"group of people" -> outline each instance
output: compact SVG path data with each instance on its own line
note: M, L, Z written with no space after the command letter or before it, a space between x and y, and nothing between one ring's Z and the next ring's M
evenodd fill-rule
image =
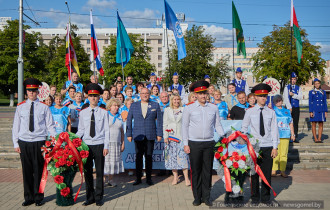
M173 83L167 90L157 82L155 73L150 74L150 85L139 82L133 85L133 77L127 76L125 85L118 77L115 84L106 89L99 83L96 75L91 75L91 82L85 87L81 84L77 73L73 72L70 80L66 82L58 93L55 85L50 86L50 94L42 103L37 99L38 89L41 84L39 80L31 78L24 81L24 85L28 99L17 105L13 128L13 141L15 149L21 156L24 186L24 198L23 207L34 203L38 206L42 205L43 195L38 192L44 161L40 149L43 145L47 137L54 137L59 133L67 131L75 133L89 146L89 156L85 165L86 201L82 204L86 206L95 203L98 207L103 205L104 185L116 186L114 175L124 172L124 166L121 154L125 149L125 137L129 143L134 140L136 156L136 179L133 185L138 185L142 183L143 169L143 155L145 159L146 184L152 185L152 158L155 141L165 141L165 169L172 170L173 176L172 186L179 182L178 170L183 170L186 186L192 186L194 198L193 205L197 206L203 203L211 207L210 196L215 141L214 136L215 131L221 136L225 135L220 120L242 120L242 132L247 133L250 126L252 135L259 139L263 158L257 160L269 184L279 169L282 177L288 177L285 173L289 141L297 141L299 113L299 100L301 100L301 89L296 84L296 74L291 75L291 84L285 88L283 96L277 95L270 100L268 94L271 90L270 86L262 83L257 85L250 91L246 81L242 79L242 72L239 67L236 72L236 77L231 83L227 85L229 92L222 101L222 93L210 83L210 78L207 74L204 79L193 83L187 89L179 83L179 75L175 72L172 77ZM327 108L325 92L320 89L320 81L315 79L315 87L310 93L310 109L313 132L315 142L321 141L320 131L327 116ZM263 183L260 198L258 174L251 177L252 189L251 202L270 202L270 189ZM93 161L96 172L96 185L94 189L93 176ZM319 122L319 138L316 137L316 123ZM189 180L188 171L190 166L191 180ZM282 105L284 101L287 108Z

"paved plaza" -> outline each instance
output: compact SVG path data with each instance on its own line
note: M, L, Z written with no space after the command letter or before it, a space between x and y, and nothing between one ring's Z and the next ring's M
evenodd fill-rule
M55 193L56 189L52 177L49 175L45 191L45 204L41 207L37 207L33 205L25 209L104 209L148 209L153 210L160 209L173 209L177 210L184 209L209 209L205 204L195 207L192 205L193 199L191 188L186 186L183 181L176 186L171 186L172 176L154 176L153 179L156 185L148 186L143 179L143 184L137 186L133 186L134 176L129 176L124 172L119 179L118 186L113 188L105 187L104 204L101 208L94 204L87 207L81 206L85 199L85 188L84 184L75 205L68 207L59 207L55 205L56 197ZM325 209L330 209L330 170L297 170L291 172L289 178L275 177L272 178L272 185L278 195L274 201L300 200L298 201L319 200L324 201ZM23 201L23 189L21 169L0 169L0 209L24 209L21 205ZM216 174L213 177L213 187L211 193L211 198L215 204L219 201L223 201L225 192L223 183ZM250 196L250 184L248 179L245 185L245 198L244 202L249 205L248 200ZM73 184L75 194L79 187L80 181L80 176L78 172Z

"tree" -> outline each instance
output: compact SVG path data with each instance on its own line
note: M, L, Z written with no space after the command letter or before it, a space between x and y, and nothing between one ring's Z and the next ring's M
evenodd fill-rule
M211 79L211 82L219 85L222 84L229 78L228 73L230 70L227 64L228 60L224 59L218 60L214 66L209 63L212 61L213 57L212 51L214 47L213 44L215 39L210 36L204 33L205 29L201 26L192 25L192 28L185 33L184 37L187 55L184 59L178 60L177 57L177 48L175 44L171 45L172 49L170 55L170 68L171 69L167 68L166 75L166 82L168 85L172 83L171 79L174 72L177 72L180 76L180 83L187 86L190 82L203 79L205 75L209 75Z
M143 40L139 35L133 34L129 34L130 39L135 50L130 60L124 68L124 74L126 79L127 76L131 76L134 78L135 82L140 81L144 81L148 79L151 72L154 72L156 69L154 65L150 63L150 59L149 55L151 52L151 48L146 45ZM120 63L116 63L116 36L110 36L110 45L104 48L104 54L102 60L103 68L105 72L105 77L102 79L105 79L107 85L113 84L118 76L122 76L122 66Z
M17 91L18 83L18 66L17 62L19 51L18 47L19 39L19 20L14 20L12 21L7 21L8 25L4 27L4 30L0 31L0 89L5 95L9 95L9 93L14 93ZM45 68L45 64L44 55L46 51L46 47L41 41L41 33L25 33L25 43L23 52L24 66L24 78L33 77L40 79L43 77L43 72ZM24 30L31 28L27 25L23 25Z
M251 58L254 61L253 70L254 77L260 80L265 76L272 77L278 80L281 85L281 93L289 80L290 76L293 71L298 75L298 84L305 84L311 77L319 75L324 76L325 60L321 58L321 54L319 51L319 46L312 45L307 38L307 34L304 29L300 30L301 35L303 42L303 57L300 64L298 63L294 37L293 36L292 56L291 60L291 32L290 25L288 22L284 27L274 26L272 31L269 36L264 37L262 43L256 45L261 49Z
M47 63L46 68L47 75L45 75L43 81L45 81L49 84L53 84L57 86L58 89L62 88L63 84L68 80L68 70L65 65L66 51L66 36L62 37L56 36L50 41L47 52L45 55L46 63ZM85 85L90 82L90 76L92 73L90 70L90 64L89 55L85 51L83 47L80 42L80 37L75 34L75 31L79 29L76 25L72 25L71 30L72 42L76 53L80 74L80 82Z

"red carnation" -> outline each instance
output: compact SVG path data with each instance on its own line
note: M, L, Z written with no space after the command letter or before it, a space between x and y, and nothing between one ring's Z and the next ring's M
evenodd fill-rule
M59 162L56 162L55 165L56 168L59 168L60 166Z
M81 139L77 138L73 139L72 141L75 147L77 147L81 146Z
M221 142L224 144L225 144L229 141L228 140L227 138L223 138Z
M235 156L234 158L237 162L240 158L240 156Z
M228 158L232 161L233 161L233 157Z
M67 161L66 165L69 167L73 165L74 163L75 162Z
M239 166L238 162L233 162L233 166L236 170Z
M246 156L242 155L241 158L243 161L246 161Z
M238 153L237 152L233 152L232 155L232 156L236 157L234 156L238 156Z
M66 159L62 158L60 158L57 163L59 163L60 166L62 166L66 164Z
M59 175L56 175L54 178L55 183L59 184L63 183L64 177Z
M223 152L223 147L220 146L218 149L218 152L221 152L219 153Z
M220 153L216 152L215 154L215 158L218 159L220 159Z
M224 161L226 159L225 156L222 156L221 159L221 161Z
M50 141L46 141L45 143L46 147L50 147L51 146L51 142Z
M80 150L80 154L81 158L87 158L89 155L89 151L83 151L85 150L81 151Z
M70 188L69 187L65 187L67 188L63 188L61 191L61 194L63 197L67 197L70 193Z

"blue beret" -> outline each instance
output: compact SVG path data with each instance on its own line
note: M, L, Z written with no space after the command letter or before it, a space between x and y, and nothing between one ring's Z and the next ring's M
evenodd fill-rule
M152 72L150 76L156 76L154 72Z
M292 72L291 74L291 78L296 78L297 76L295 72Z
M178 76L178 73L176 72L174 72L173 76Z
M316 81L320 82L320 81L317 77L316 79L315 77L314 82L318 82Z
M241 72L242 73L241 67L238 67L236 70L236 72Z
M205 79L210 79L209 75L205 75L204 78Z

